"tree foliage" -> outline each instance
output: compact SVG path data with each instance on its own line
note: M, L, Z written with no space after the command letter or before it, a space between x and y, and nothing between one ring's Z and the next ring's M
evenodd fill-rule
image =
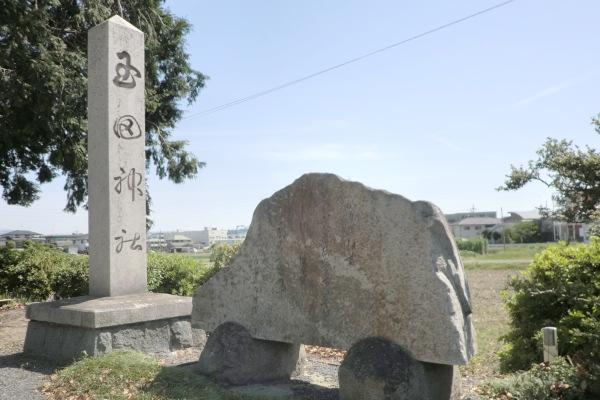
M194 177L204 164L186 150L186 142L171 140L171 132L182 116L181 101L193 102L204 85L206 77L190 67L185 49L185 36L191 28L186 20L172 15L162 6L163 0L4 0L0 9L0 130L0 182L3 199L9 204L28 206L39 198L40 184L51 181L59 175L66 175L67 200L65 210L73 212L87 200L87 31L115 14L120 15L145 33L146 49L146 152L147 166L154 165L158 176L179 183L188 178Z
M597 209L600 205L600 154L594 149L587 146L584 151L570 141L548 138L545 144L537 151L538 159L529 161L526 167L519 167L511 166L511 171L503 185L497 190L518 190L530 182L537 181L553 188L558 193L554 196L555 204L555 210L539 207L542 214L557 220L563 220L569 222L588 222L593 219ZM591 120L596 132L600 134L600 114Z
M512 226L505 228L504 233L508 242L511 243L535 243L541 241L541 232L539 226L535 222L531 221L520 221Z

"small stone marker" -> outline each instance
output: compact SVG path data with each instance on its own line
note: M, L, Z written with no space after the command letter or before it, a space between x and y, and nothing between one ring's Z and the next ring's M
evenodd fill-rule
M147 292L146 244L145 121L144 34L119 16L114 16L105 22L91 29L88 34L88 106L89 134L88 138L89 158L89 208L90 296L115 296Z
M556 357L558 357L557 331L557 327L542 327L543 345L543 361L549 363L553 362Z

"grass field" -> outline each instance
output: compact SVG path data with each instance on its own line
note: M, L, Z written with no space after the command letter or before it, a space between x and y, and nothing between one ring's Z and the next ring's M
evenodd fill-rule
M536 254L544 250L551 245L555 245L557 243L534 243L536 244L517 245L495 246L490 246L488 249L488 253L484 255L475 254L463 255L463 260L468 261L474 260L479 261L516 260L532 260Z

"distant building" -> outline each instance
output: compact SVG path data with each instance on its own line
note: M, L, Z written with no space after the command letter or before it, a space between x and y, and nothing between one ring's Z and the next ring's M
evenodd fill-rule
M573 241L582 242L589 236L588 231L588 225L580 223L570 223L548 219L544 218L537 210L533 211L520 212L514 211L510 212L510 216L505 219L507 225L513 225L520 222L529 221L536 223L540 229L543 241Z
M66 252L73 253L80 253L87 252L89 248L89 238L87 234L70 234L66 235L51 235L45 236L45 242L49 244L53 244L61 248Z
M470 217L489 218L497 218L497 211L470 211L472 212L459 213L449 214L445 214L446 219L449 224L463 220Z
M484 230L493 230L497 225L501 224L501 220L497 218L487 217L468 217L450 224L454 238L469 238L481 236Z
M5 245L9 242L14 242L17 247L22 246L25 242L29 241L41 243L45 241L43 235L35 232L24 230L13 230L0 235L0 245Z
M179 234L184 235L190 238L191 242L198 244L201 248L206 248L220 242L227 241L228 235L226 229L213 228L205 227L204 230L198 231L187 231L179 232ZM169 235L166 233L166 239L169 240Z
M236 229L231 229L227 231L227 239L229 240L238 241L242 241L246 238L249 228L245 226L241 225L242 226L237 226Z

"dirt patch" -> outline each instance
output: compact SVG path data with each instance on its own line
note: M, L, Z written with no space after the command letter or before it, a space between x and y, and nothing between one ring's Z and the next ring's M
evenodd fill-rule
M25 317L25 305L17 305L10 307L4 307L0 308L0 351L17 347L22 347L26 332L28 320Z

